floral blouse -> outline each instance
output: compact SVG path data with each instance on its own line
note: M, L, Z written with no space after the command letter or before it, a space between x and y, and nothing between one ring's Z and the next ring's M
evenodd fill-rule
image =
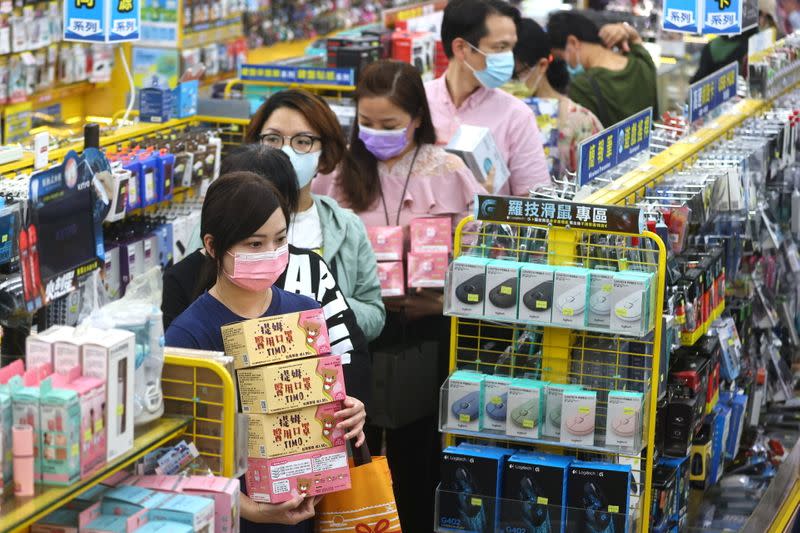
M558 145L561 165L571 172L576 172L578 163L578 149L580 142L604 129L598 119L591 111L565 97L560 99L558 118Z

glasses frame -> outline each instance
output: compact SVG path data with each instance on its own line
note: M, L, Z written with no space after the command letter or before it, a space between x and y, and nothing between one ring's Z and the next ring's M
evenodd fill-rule
M322 138L318 136L302 133L291 136L281 135L277 133L265 133L258 136L260 144L280 150L286 145L286 140L289 139L289 145L294 152L299 155L307 154L312 152L316 142L322 143ZM313 140L308 151L298 151L293 145L294 138L303 137ZM281 137L281 146L275 146L265 143L264 138L270 136Z

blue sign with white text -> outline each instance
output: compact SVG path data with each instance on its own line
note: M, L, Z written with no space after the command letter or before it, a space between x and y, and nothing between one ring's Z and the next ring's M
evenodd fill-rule
M650 141L652 114L652 107L648 108L581 142L579 148L578 177L580 185L584 185L597 177L636 155L649 149Z
M706 116L712 111L735 96L737 87L738 63L734 62L724 67L691 85L689 91L689 124L693 123L697 120Z
M123 42L139 40L140 36L141 8L140 0L110 0L111 7L109 36L108 40L112 42Z
M243 80L295 84L320 85L334 85L344 87L350 87L355 86L356 82L354 69L333 68L296 67L278 65L258 64L244 64L240 66L239 78Z
M733 35L742 33L742 0L705 0L703 34Z
M699 5L700 0L664 0L662 26L664 30L670 31L690 33L700 33L702 23Z
M141 9L140 0L64 0L64 25L63 30L64 40L82 42L123 42L140 40Z

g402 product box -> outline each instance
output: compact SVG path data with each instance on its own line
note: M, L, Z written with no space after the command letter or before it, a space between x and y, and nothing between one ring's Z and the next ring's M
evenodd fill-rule
M609 391L608 398L606 424L606 446L616 446L624 448L636 448L640 440L642 429L642 407L643 397L642 393L625 391Z
M596 391L576 390L563 391L562 400L561 431L560 442L590 446L594 446L594 441L597 395Z
M469 125L461 125L451 139L445 149L450 152L462 158L477 180L485 185L488 181L493 183L493 190L489 190L489 194L498 192L509 178L510 174L504 158L497 146L489 128Z
M628 517L631 470L630 465L616 465L604 463L576 462L570 464L567 483L567 531L612 531L624 533L630 530Z
M482 390L482 385L485 375L476 372L461 370L453 373L448 380L448 410L447 427L451 429L475 431L480 430L480 415L483 407Z
M508 398L508 412L506 434L510 436L536 439L540 437L544 404L544 387L546 383L529 379L519 378L513 380L509 387Z
M342 445L331 449L301 454L275 459L248 458L248 467L245 478L249 497L258 503L280 503L293 499L293 492L305 496L316 496L349 489L351 486L346 447Z
M329 354L331 350L323 309L316 309L249 320L221 327L226 355L234 357L235 369L265 364L270 364L307 357Z
M554 299L551 322L555 324L576 327L581 327L585 325L587 296L590 270L576 267L561 267L555 270L554 281Z
M255 367L241 368L236 371L239 395L242 411L246 413L274 413L344 400L346 395L340 355L324 356Z
M483 403L483 410L480 417L480 430L486 430L499 431L505 433L508 413L508 398L509 388L513 380L511 377L486 375L483 380L483 389L482 393Z
M519 301L518 319L522 321L530 321L540 323L550 323L554 296L553 290L554 268L548 265L528 264L523 264L520 270Z
M499 531L521 533L536 533L545 532L560 533L565 531L566 521L566 511L567 473L573 459L569 457L520 452L508 458L503 479L501 496L500 525Z
M455 531L473 533L484 533L496 530L498 515L497 499L500 495L505 467L506 458L513 454L512 450L472 445L468 446L448 447L442 452L441 471L441 482L439 496L439 512L437 518L437 531Z
M340 421L335 418L335 413L343 409L342 402L334 402L318 406L314 406L295 411L273 414L248 414L249 423L248 444L248 456L252 458L274 458L303 453L344 445L344 431L335 426Z
M542 426L542 435L548 437L560 437L561 433L562 401L564 390L579 390L582 388L578 385L569 385L552 383L545 386L544 392L545 394L545 407L544 420Z
M486 268L490 259L470 256L462 256L457 258L452 262L449 283L448 305L447 312L458 316L477 317L483 316L486 284Z
M520 263L503 260L493 260L486 266L486 279L484 316L491 318L499 318L509 320L516 320L518 311L519 277Z
M598 270L592 270L590 274L590 279L588 301L588 312L586 325L594 328L609 329L611 320L611 295L613 288L614 276L614 272L609 272Z

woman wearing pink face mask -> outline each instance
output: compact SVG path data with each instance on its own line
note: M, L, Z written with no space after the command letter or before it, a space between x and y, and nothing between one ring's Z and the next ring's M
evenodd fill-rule
M166 333L166 346L218 351L225 351L220 328L224 325L249 319L301 311L320 307L314 300L273 286L288 264L287 228L289 220L288 211L275 187L266 180L251 172L234 172L222 176L209 187L203 205L201 219L201 232L206 253L214 260L216 282L172 322ZM313 529L314 506L319 498L304 498L298 495L288 502L273 505L255 503L247 496L244 482L241 503L241 531L265 533L310 533ZM363 403L349 396L345 401L345 409L336 414L339 427L347 430L346 438L355 439L355 445L359 447L364 440L363 427L366 416Z

